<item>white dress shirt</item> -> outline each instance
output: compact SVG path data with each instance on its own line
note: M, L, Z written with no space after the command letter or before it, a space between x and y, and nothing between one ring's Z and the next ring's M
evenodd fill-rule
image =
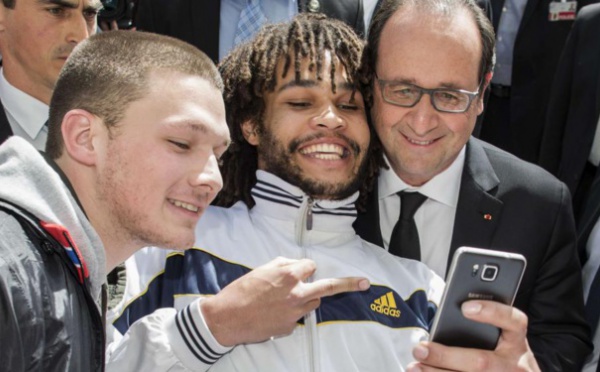
M397 193L404 190L415 190L428 197L415 214L414 219L418 230L421 250L421 261L425 263L441 277L445 277L460 187L465 158L465 148L464 146L455 161L445 170L420 187L410 186L400 179L392 169L382 169L378 183L378 187L380 218L380 224L384 247L388 250L391 234L400 214L400 198Z
M365 31L365 35L369 34L368 33L370 22L374 13L374 11L378 3L378 0L363 0L363 6Z
M6 80L3 73L3 69L0 70L0 98L9 123L11 127L13 134L24 138L40 151L44 151L47 137L47 129L44 125L48 119L49 109L47 105L33 97L13 86Z
M592 282L596 273L600 267L600 220L596 222L596 223L589 236L586 246L587 253L589 257L583 268L583 272L584 298L587 300ZM588 358L582 372L596 372L597 365L600 358L600 329L596 328L593 339L594 347L594 351Z

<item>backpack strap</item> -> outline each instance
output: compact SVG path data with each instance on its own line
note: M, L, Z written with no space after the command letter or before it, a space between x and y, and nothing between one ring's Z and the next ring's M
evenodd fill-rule
M32 241L36 242L35 246L42 250L46 254L58 253L69 263L68 266L75 275L80 283L86 285L89 278L89 273L85 262L79 250L67 229L63 226L42 221L23 208L0 198L0 210L14 217L19 223L27 235Z

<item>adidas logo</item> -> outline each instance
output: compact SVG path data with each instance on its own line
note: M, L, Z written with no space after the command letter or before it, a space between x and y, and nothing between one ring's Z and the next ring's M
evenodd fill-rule
M375 311L375 312L394 317L399 318L401 313L397 308L396 302L394 298L393 293L391 291L386 294L374 300L370 306L371 310Z

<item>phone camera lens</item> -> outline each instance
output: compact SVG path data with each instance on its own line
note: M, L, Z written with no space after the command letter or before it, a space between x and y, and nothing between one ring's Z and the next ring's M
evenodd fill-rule
M493 281L496 279L498 272L498 267L495 265L490 265L486 264L483 268L481 278L484 281Z

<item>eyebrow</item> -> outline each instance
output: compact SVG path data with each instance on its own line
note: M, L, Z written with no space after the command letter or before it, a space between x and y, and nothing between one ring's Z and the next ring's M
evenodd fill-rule
M79 0L74 2L66 0L37 0L37 3L41 5L55 5L70 9L77 9L79 6L79 2L84 0ZM100 10L103 6L100 0L90 0L91 4L84 7L84 11L92 10L96 11Z
M319 83L315 80L302 79L298 80L295 79L283 85L278 89L278 92L288 89L292 88L297 87L309 88L317 86ZM347 81L344 81L336 84L337 88L340 89L352 91L356 89L353 84Z

